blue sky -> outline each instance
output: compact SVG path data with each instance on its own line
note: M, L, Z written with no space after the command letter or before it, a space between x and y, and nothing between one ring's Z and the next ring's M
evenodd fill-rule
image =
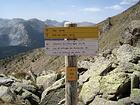
M10 19L15 18L22 18L24 19L37 18L42 20L51 19L59 21L67 20L73 22L87 21L96 23L101 21L105 19L110 16L116 15L116 14L120 13L136 3L137 2L140 0L0 0L0 9L1 13L0 14L0 18L6 18Z

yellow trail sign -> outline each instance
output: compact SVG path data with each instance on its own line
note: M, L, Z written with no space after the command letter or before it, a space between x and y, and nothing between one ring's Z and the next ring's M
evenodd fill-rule
M46 27L44 31L44 32L45 39L50 39L48 38L55 39L59 39L59 38L63 39L65 38L70 39L85 38L98 38L98 29L99 31L98 27Z
M68 81L72 81L77 80L78 76L77 78L77 68L75 67L67 67L67 70L66 77Z

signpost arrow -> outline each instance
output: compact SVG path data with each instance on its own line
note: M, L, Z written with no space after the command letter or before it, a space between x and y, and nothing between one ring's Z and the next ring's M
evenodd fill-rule
M59 38L64 39L64 38L68 39L72 39L85 38L97 38L98 36L98 27L52 27L54 28L50 27L46 27L48 28L45 28L44 32L46 40L47 39L49 38L53 39L57 39Z
M98 49L98 41L96 40L90 40L86 41L80 40L47 40L45 44L45 48L48 55L55 55L59 56L64 55L62 56L68 55L66 56L75 55L95 55Z

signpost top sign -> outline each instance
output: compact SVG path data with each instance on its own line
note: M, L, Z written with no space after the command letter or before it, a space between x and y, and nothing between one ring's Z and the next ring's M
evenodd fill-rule
M48 38L53 39L59 39L59 38L63 39L67 38L65 39L71 39L86 38L98 38L98 27L46 27L44 31L45 37L45 39L50 39Z

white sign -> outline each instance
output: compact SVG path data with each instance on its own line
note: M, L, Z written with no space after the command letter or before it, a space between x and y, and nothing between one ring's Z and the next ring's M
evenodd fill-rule
M80 40L46 40L45 46L46 52L49 55L56 55L60 56L61 55L65 56L78 55L95 55L98 49L98 41L96 40L90 40L86 41Z

